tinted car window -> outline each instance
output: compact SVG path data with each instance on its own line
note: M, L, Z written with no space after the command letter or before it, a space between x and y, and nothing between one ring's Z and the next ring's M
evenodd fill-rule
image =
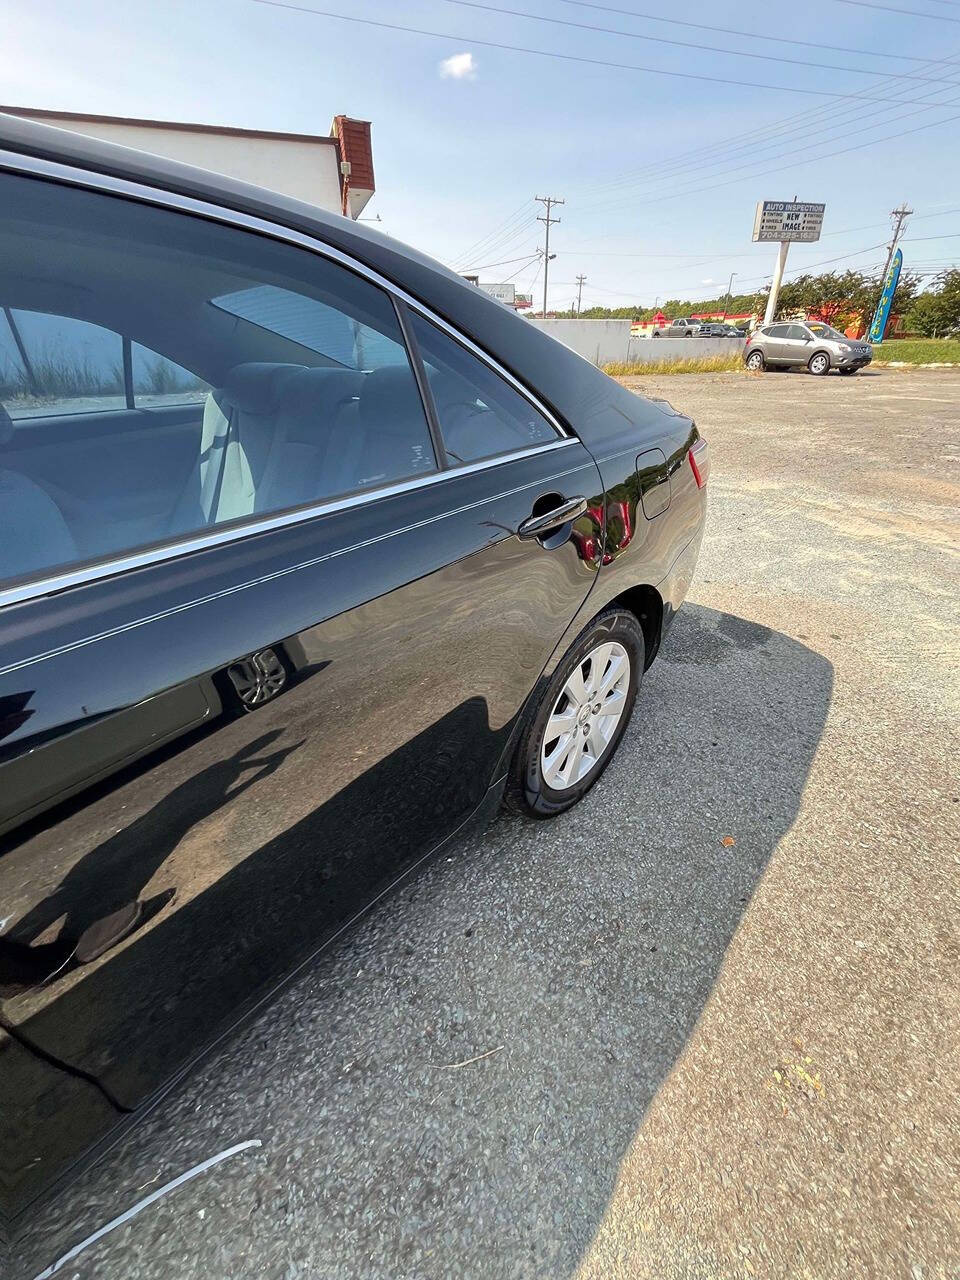
M339 264L294 246L180 213L9 175L0 177L0 309L6 323L0 337L0 580L166 541L229 522L243 521L429 472L437 466L424 410L392 300L385 292ZM124 340L129 342L135 410L125 430L115 412L128 409L124 388ZM80 412L55 439L29 420L40 415L49 423ZM173 403L183 407L173 423L162 410Z
M133 396L135 407L144 408L202 402L211 388L204 380L189 370L162 355L134 342L131 346L131 363Z
M122 342L119 334L101 326L66 314L5 307L8 355L18 354L19 371L10 358L7 362L10 371L2 386L3 399L11 418L39 417L120 409L126 407L124 388Z
M789 336L790 338L802 341L810 336L805 327L801 325L791 325L789 328Z
M775 338L786 338L790 336L790 326L786 325L775 325L763 330L764 335Z
M446 449L455 462L468 462L557 440L557 432L527 399L473 354L426 319L414 314L411 321L432 391Z

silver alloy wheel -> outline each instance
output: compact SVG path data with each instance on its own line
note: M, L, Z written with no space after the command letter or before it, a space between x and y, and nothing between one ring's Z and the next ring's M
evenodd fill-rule
M273 698L286 684L286 671L279 657L272 648L265 648L233 664L228 668L227 673L242 703L248 707L257 707Z
M590 651L569 676L554 706L544 731L540 755L541 772L545 782L553 791L564 791L584 780L604 757L626 707L631 672L629 654L618 642L605 642Z
M816 375L821 375L826 372L829 367L829 360L827 356L822 353L819 353L810 360L810 371Z
M756 370L762 368L764 362L762 352L756 351L751 353L746 362L748 368Z

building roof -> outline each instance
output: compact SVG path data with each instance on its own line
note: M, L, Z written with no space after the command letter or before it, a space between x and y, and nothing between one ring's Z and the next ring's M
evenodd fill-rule
M0 104L0 112L36 121L69 120L79 123L124 125L147 128L169 129L199 133L290 141L299 141L339 146L338 138L331 135L305 134L281 131L257 130L236 127L188 122L126 117L65 111Z

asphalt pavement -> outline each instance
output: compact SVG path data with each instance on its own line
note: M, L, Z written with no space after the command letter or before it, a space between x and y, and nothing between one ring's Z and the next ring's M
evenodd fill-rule
M546 825L503 816L391 896L251 1026L210 1059L40 1219L21 1244L13 1273L29 1277L80 1239L189 1167L246 1138L260 1141L160 1200L62 1270L69 1277L388 1278L546 1277L550 1280L889 1277L948 1280L960 1274L960 1108L957 1094L960 837L957 520L960 498L960 371L871 371L858 378L731 374L642 379L636 384L694 415L712 447L709 526L691 595L642 688L638 710L614 763L579 808Z

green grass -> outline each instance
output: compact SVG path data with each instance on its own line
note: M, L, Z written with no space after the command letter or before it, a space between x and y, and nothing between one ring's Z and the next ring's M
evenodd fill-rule
M648 363L640 362L612 362L603 366L603 371L614 377L633 376L707 373L733 371L744 368L741 354L729 355L672 360L664 359Z
M939 362L960 364L960 339L907 339L889 341L874 347L874 363L906 362L912 365Z

